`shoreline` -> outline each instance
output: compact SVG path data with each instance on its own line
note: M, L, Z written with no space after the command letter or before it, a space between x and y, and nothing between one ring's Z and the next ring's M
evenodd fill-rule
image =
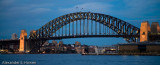
M86 53L84 54L80 54L83 55L125 55L138 56L160 56L160 54L155 54L143 53L120 53L108 54L102 54L90 53Z
M116 53L110 54L104 53L104 54L90 53L84 53L79 55L123 55L136 56L160 56L160 54L156 54L142 53ZM47 54L79 54L77 53L44 53ZM33 54L31 53L0 53L3 54ZM38 54L44 54L42 53L35 53Z

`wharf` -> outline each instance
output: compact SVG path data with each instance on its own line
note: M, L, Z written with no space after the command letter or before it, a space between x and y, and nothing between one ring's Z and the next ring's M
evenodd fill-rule
M156 54L146 53L117 53L109 54L105 53L101 54L93 53L86 53L81 55L127 55L140 56L160 56L160 54Z

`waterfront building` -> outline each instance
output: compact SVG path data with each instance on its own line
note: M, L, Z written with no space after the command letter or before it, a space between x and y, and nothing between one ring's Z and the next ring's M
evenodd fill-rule
M90 53L95 53L95 47L97 46L89 46L88 51Z
M62 47L63 45L63 41L59 41L58 46L58 47Z
M47 41L41 46L48 46L49 45L49 41Z
M81 43L77 41L75 43L75 47L77 47L81 46Z
M63 50L66 54L68 50L67 47L69 46L65 45L63 47L64 50Z
M75 45L73 44L71 44L71 47L75 47Z
M110 46L104 46L105 48L105 52L103 52L108 54L111 53L117 53L117 45L110 45L112 46L108 45Z
M88 46L86 45L81 45L82 50L82 54L88 53Z
M97 47L99 46L95 47L95 50L96 54L104 54L105 50L105 47Z
M95 49L95 53L98 54L110 54L117 53L117 46L115 45L111 45L113 46L102 46L100 47L96 46Z
M74 45L68 44L67 47L67 53L76 53Z
M58 41L53 40L52 43L55 47L58 43L56 42Z
M139 42L135 43L124 43L118 44L118 53L145 53L156 54L160 54L160 42Z
M82 53L82 48L80 47L75 47L75 51L79 54Z
M78 54L82 53L81 43L77 41L75 43L75 50Z
M63 41L59 41L59 42L56 46L58 51L63 51L64 50L63 47Z

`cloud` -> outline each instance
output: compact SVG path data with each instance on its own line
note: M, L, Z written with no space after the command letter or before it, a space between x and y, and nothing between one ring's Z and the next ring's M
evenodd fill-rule
M20 6L17 5L9 7L10 8L5 9L5 10L4 12L1 8L2 12L0 12L1 16L5 16L10 17L8 16L22 15L33 15L39 13L41 13L42 14L50 11L53 10L47 7L54 6L53 4L47 4L43 3L45 4L31 4L27 5L29 4L24 4Z
M121 14L131 17L134 17L148 15L153 15L157 10L160 11L160 8L156 6L158 6L159 3L160 5L160 1L156 0L124 0L125 5L126 9L125 9L121 11L120 10Z
M6 5L4 6L10 5L16 1L17 0L1 0L0 5Z
M34 9L29 11L29 12L34 13L42 13L51 11L51 9L47 8L36 8Z
M105 12L108 11L109 12L111 7L113 6L109 4L100 3L96 2L97 3L93 2L95 3L87 3L76 5L70 8L62 8L58 10L61 12L69 13L74 12L81 12L79 11L86 12L90 12L88 11L93 12L101 12L101 13L105 11Z

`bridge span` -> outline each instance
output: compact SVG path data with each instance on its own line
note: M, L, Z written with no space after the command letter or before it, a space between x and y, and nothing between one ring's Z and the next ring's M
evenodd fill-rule
M38 52L38 51L45 41L49 40L53 40L71 38L79 38L98 37L118 37L125 38L127 42L139 42L148 41L150 36L153 41L154 41L155 38L158 39L159 39L160 28L158 24L156 25L155 23L150 27L148 22L142 22L141 27L142 28L139 28L129 23L115 17L108 15L99 13L85 12L78 12L74 13L70 13L65 15L63 15L52 20L47 23L40 28L36 30L31 31L29 35L29 38L27 38L27 32L24 30L21 31L20 40L10 40L11 42L15 42L19 41L20 42L19 49L23 52L29 50L27 51L34 52ZM10 42L6 40L6 42L0 40L0 44L8 42ZM157 26L155 29L156 29L156 33L153 26ZM155 34L157 35L152 35ZM156 38L157 36L158 38Z

